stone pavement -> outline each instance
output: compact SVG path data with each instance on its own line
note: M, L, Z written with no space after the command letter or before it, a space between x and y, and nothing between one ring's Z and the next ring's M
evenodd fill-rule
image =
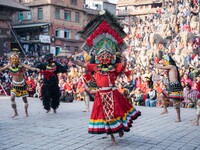
M25 117L22 100L17 98L17 103L19 116L13 119L9 117L13 114L10 104L9 97L0 97L0 150L8 149L9 150L122 150L195 150L200 150L200 126L192 126L189 120L195 118L195 109L181 109L182 122L178 123L175 123L175 111L173 108L169 108L169 114L165 115L159 115L163 108L157 108L135 107L142 112L142 116L134 122L130 132L127 133L120 139L116 133L116 136L117 145L112 145L111 142L110 137L105 134L97 135L88 134L87 132L89 116L89 112L81 112L84 107L84 102L76 101L72 103L61 103L60 107L56 115L51 112L47 115L43 109L41 100L29 98L29 113L30 117Z

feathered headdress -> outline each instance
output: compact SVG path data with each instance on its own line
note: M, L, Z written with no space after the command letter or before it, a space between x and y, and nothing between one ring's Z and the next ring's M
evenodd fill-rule
M84 39L85 39L85 42L81 48L89 53L95 53L95 55L101 54L103 52L108 51L115 56L116 52L121 52L127 49L127 45L124 41L123 39L126 37L126 34L123 29L120 25L116 18L112 14L105 10L104 10L100 12L98 16L89 22L82 31L79 31L80 36Z
M11 54L10 57L14 57L14 56L19 58L20 53L19 50L20 49L14 48L11 50Z
M163 59L169 62L170 60L169 55L165 55L164 54Z
M20 52L18 48L12 48L11 53L11 55L14 54L20 55Z

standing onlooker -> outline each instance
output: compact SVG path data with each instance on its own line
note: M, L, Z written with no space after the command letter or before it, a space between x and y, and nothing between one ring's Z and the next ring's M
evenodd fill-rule
M199 93L197 97L198 98L196 106L197 107L196 112L196 118L194 122L192 123L195 125L199 125L200 113L200 80L197 84L197 89Z

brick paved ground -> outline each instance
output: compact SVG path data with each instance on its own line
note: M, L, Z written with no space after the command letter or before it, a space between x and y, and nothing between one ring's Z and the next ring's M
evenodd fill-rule
M89 115L88 111L84 113L80 110L84 109L84 102L80 102L76 101L72 103L61 103L60 107L56 115L52 113L46 114L43 109L41 101L37 99L33 99L29 98L29 112L30 117L26 118L23 109L23 104L21 99L17 99L17 103L19 115L16 119L9 118L12 114L12 110L10 106L10 102L8 97L0 97L0 150L8 149L9 150L93 150L147 150L200 150L200 126L191 126L190 121L189 120L195 117L195 109L181 109L182 121L181 123L175 123L175 111L173 108L169 108L169 114L165 115L159 115L163 108L156 108L136 107L142 112L142 116L134 122L130 132L125 133L124 137L120 138L115 134L118 145L111 145L110 136L104 135L92 135L87 133Z

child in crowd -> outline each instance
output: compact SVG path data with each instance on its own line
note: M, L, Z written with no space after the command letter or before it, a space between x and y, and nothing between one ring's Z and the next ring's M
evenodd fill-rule
M138 88L139 89L136 89L134 96L134 105L139 106L143 105L144 101L144 99L142 91Z
M145 102L145 106L150 107L155 107L156 105L157 94L156 90L153 89L153 87L149 87L149 91L147 95L147 98Z

